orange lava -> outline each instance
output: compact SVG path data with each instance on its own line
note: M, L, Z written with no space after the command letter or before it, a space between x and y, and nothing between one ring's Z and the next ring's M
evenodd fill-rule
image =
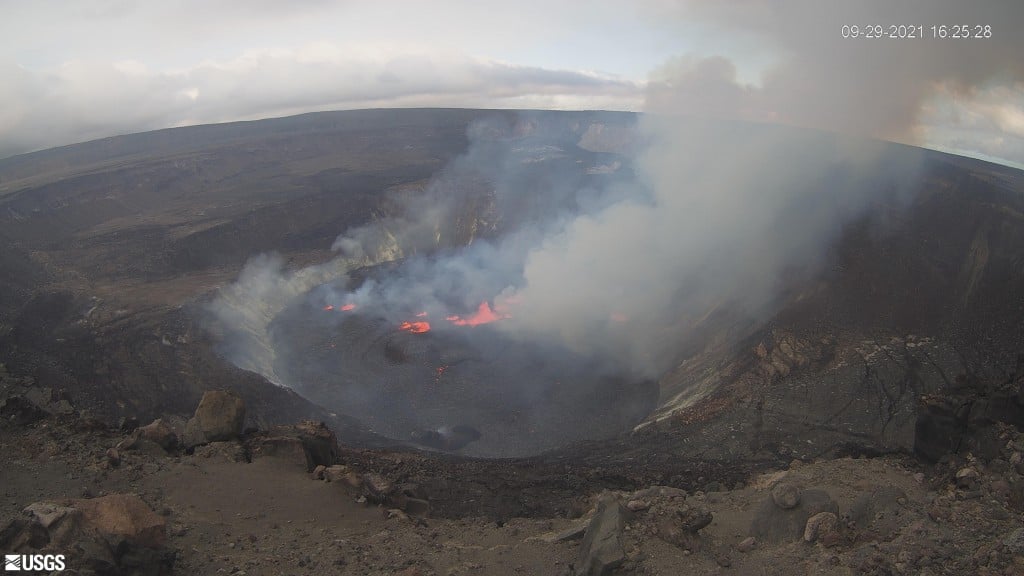
M423 321L407 322L402 323L399 327L400 330L407 331L414 333L424 333L429 332L431 328L428 322Z
M357 305L349 303L342 306L341 309L343 311L350 311L355 309Z
M463 326L475 326L494 322L503 319L508 318L509 314L498 314L493 311L487 301L483 301L478 307L477 311L468 317L464 318L456 315L448 316L446 319L454 325Z
M429 314L425 311L419 313L418 314L417 312L416 317L422 318L427 316Z
M327 311L331 311L334 310L334 306L332 305L328 305L324 307L323 310Z

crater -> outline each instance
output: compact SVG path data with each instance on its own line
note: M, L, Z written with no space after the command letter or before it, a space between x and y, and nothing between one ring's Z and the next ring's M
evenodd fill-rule
M325 308L311 290L282 309L268 326L269 341L275 355L274 371L300 394L331 411L355 417L380 435L432 449L457 450L464 454L487 457L527 456L580 441L610 437L631 429L656 407L659 388L654 380L637 381L604 368L600 358L587 358L556 344L526 341L503 332L496 323L472 325L410 311L408 323L398 323L368 311Z

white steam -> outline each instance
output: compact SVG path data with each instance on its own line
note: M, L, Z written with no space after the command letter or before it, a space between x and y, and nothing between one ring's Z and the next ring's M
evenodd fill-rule
M763 41L778 59L756 86L739 83L733 62L721 57L689 56L671 61L655 74L649 88L647 112L628 137L601 122L571 128L575 141L553 146L543 138L549 118L527 115L511 126L500 119L471 127L471 149L435 179L423 194L409 194L391 216L342 234L334 244L349 264L404 259L400 265L377 275L351 296L340 282L319 289L316 297L339 300L358 298L361 305L397 323L418 309L435 318L472 311L481 302L516 302L509 318L493 325L515 338L562 345L629 375L656 376L670 367L695 327L715 311L758 320L771 314L781 289L810 273L845 225L877 202L901 198L916 182L919 154L862 137L912 139L919 113L940 89L969 93L992 82L1021 79L1021 35L997 27L1017 15L1020 9L988 3L966 16L958 3L912 3L891 9L882 4L825 14L833 5L793 1L777 13L761 2L704 4L681 2L681 14ZM841 39L841 24L875 21L927 25L946 21L995 25L998 36L990 41ZM557 160L573 145L601 151L586 140L604 131L636 146L631 162L631 176L612 177L602 183L579 178ZM282 284L273 275L249 272L233 290L260 295L264 289L243 287L247 283ZM615 163L605 160L578 170L598 177ZM310 285L286 280L287 294L299 294ZM732 119L779 122L790 127L737 123ZM814 129L857 135L857 140Z

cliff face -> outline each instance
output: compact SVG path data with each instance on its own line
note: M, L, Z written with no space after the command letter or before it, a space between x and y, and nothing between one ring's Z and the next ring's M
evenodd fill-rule
M929 159L922 188L907 206L879 206L845 231L813 281L790 287L779 312L764 324L729 324L725 319L708 329L713 344L686 358L662 380L662 407L651 419L712 422L702 433L708 451L750 452L784 450L809 456L845 450L908 451L929 443L928 435L948 436L935 442L954 449L960 433L932 429L936 424L921 399L963 395L966 389L983 398L1000 397L1010 420L1022 425L1021 367L1024 338L1024 309L1018 301L1024 287L1024 191L1019 171L935 154Z

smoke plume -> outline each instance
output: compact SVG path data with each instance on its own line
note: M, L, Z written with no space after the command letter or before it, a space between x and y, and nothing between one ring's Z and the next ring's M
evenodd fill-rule
M282 271L257 261L213 307L220 319L233 323L229 295L247 294L278 303L303 294L325 304L348 302L398 324L422 310L432 318L469 315L484 301L508 316L492 326L512 338L564 347L622 374L656 377L678 360L680 347L705 318L717 311L757 319L769 317L781 289L797 275L810 274L845 224L879 201L892 201L912 191L920 156L865 137L913 141L921 109L940 88L969 94L994 82L1021 78L1021 35L1003 29L1003 23L1024 21L1020 7L986 4L965 12L960 3L869 3L839 10L832 4L792 1L775 11L776 2L680 3L669 14L702 19L710 26L765 43L776 59L756 85L740 84L734 63L722 56L688 55L673 59L651 76L646 114L634 122L594 117L585 125L567 127L543 114L524 114L511 123L504 115L470 127L471 147L424 190L394 194L388 215L337 237L334 275ZM843 40L839 29L846 24L920 24L929 36L931 24L991 24L997 35L987 40ZM340 271L386 263L362 282L352 282ZM264 320L246 323L249 338L265 329ZM785 127L738 121L777 122ZM591 154L582 166L581 150Z

